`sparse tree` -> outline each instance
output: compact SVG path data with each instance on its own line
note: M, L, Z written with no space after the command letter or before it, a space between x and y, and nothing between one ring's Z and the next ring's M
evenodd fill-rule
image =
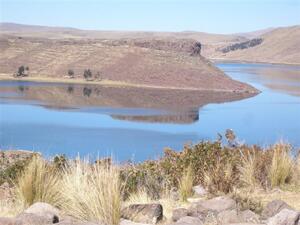
M19 76L17 77L24 76L25 68L23 65L19 67L18 70L17 74L15 75Z
M74 78L74 74L75 74L73 70L71 69L68 70L68 75L70 78Z
M90 69L86 69L85 71L84 69L84 74L83 75L86 80L88 80L92 78L92 73Z

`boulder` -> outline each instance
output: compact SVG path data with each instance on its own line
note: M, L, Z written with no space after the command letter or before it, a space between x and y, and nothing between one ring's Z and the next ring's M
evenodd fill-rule
M252 223L258 223L259 221L259 215L250 210L244 210L239 213L239 219L241 222Z
M47 203L40 202L36 202L38 203L35 203L25 210L24 213L34 214L38 216L40 216L46 218L53 223L58 223L59 221L59 213L60 213L59 209L58 209Z
M30 213L21 213L16 219L14 225L46 225L53 224L53 221L50 219L46 217L45 217Z
M172 225L203 225L203 222L198 218L196 217L186 216L181 218L177 221L177 222Z
M204 208L199 202L191 205L189 209L188 207L188 216L197 217L203 221L205 221L208 216L216 217L218 213L217 211L206 209L208 208Z
M0 220L0 225L15 225L15 219L13 218L7 218L1 217Z
M208 192L202 187L204 186L198 185L196 186L194 186L193 189L195 195L199 197L206 195L207 195Z
M281 211L274 216L268 219L267 224L268 225L298 225L298 224L300 217L300 212L295 211L290 209L282 209Z
M262 219L269 219L267 218L272 217L278 213L283 209L293 209L287 203L281 200L274 200L270 202L269 202L263 210L261 216Z
M232 209L234 210L226 210L221 212L217 215L217 219L220 224L225 224L236 223L240 222L239 219L238 214L236 209Z
M236 202L232 199L226 196L220 196L222 197L217 197L209 200L203 201L199 201L198 204L200 205L204 208L208 210L214 211L218 212L218 213L223 211L228 210L236 209L237 207Z
M172 213L172 221L175 222L179 220L179 219L183 217L188 216L188 210L184 208L176 208L178 209L174 209Z
M163 208L161 204L132 204L122 210L122 218L130 220L134 222L141 223L151 224L155 224L163 219Z

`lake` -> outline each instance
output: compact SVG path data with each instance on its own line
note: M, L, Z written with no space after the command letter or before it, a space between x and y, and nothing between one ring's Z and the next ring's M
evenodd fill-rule
M260 90L260 94L254 96L225 93L219 94L208 92L204 92L172 90L145 90L130 88L114 88L94 86L46 83L37 83L21 81L0 81L0 149L21 149L39 151L46 157L62 154L73 157L79 154L83 156L112 156L119 161L133 160L138 161L158 158L162 153L164 148L169 147L180 151L185 143L194 143L204 140L214 140L218 133L224 134L226 129L233 129L241 142L266 146L280 140L285 140L300 148L300 66L227 63L215 64L228 75L233 78L250 84Z

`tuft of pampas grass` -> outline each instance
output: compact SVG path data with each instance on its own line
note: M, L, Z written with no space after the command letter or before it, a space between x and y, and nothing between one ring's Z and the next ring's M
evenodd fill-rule
M190 166L184 171L183 175L180 180L179 185L179 189L180 197L181 201L186 202L188 198L192 196L193 194L193 171L191 166Z
M115 166L111 166L96 164L91 165L86 159L85 161L77 160L71 164L65 171L62 178L62 188L61 193L63 197L64 201L61 207L67 213L79 219L86 221L92 221L114 225L119 224L121 213L121 184L119 175L119 171Z
M15 187L16 198L24 208L29 206L36 202L45 202L50 204L54 206L60 206L61 198L59 190L60 186L60 182L59 178L55 172L51 167L47 165L46 161L39 156L34 156L31 161L22 173L21 173L16 182Z
M279 143L274 145L273 148L274 153L273 154L272 161L268 175L270 181L271 187L275 187L283 185L289 181L291 177L293 171L294 163L290 155L291 147L289 144L286 144L282 142Z

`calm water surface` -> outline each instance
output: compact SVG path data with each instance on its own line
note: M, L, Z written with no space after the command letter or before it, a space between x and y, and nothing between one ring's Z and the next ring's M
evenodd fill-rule
M65 84L41 84L26 82L14 82L4 81L0 82L0 149L23 149L40 151L46 156L64 153L69 156L84 155L100 156L113 155L116 159L121 161L131 159L138 161L157 157L162 154L163 147L170 147L179 151L185 143L193 143L205 139L215 139L218 133L222 133L229 128L235 131L240 141L253 144L268 145L280 139L286 140L296 146L300 146L300 66L294 66L251 64L220 64L216 65L232 78L251 84L263 92L254 97L225 103L207 104L199 108L178 107L177 112L166 110L170 104L156 96L166 107L156 107L155 93L149 93L145 101L140 103L141 107L136 107L135 103L139 101L139 96L133 96L133 93L125 93L126 101L123 106L119 107L120 103L116 101L117 97L105 98L105 93L112 94L97 88L92 89L84 87L79 92L77 87L72 87ZM92 100L94 95L98 96L96 103L92 104ZM101 107L97 106L97 101L101 102ZM60 90L65 90L62 95ZM184 98L188 99L190 95ZM134 97L135 101L131 101Z

